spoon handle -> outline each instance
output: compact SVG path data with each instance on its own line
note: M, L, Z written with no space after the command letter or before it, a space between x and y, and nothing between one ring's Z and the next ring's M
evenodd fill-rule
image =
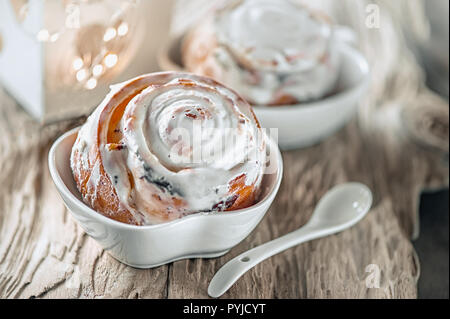
M305 226L304 227L271 241L247 251L234 258L221 267L212 279L208 288L208 294L212 297L219 297L224 293L247 271L262 261L289 248L310 240L325 236L333 232L328 229L314 229L313 227Z

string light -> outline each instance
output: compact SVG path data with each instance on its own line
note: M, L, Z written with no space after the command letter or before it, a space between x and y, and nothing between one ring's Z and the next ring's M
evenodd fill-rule
M76 79L80 82L84 81L85 80L87 76L87 73L86 69L83 69L79 70L76 74Z
M117 64L118 60L118 56L116 54L110 53L106 55L104 59L104 63L106 67L111 68L115 66Z
M127 23L126 22L122 22L119 26L117 30L118 35L121 37L125 36L128 32L129 28Z
M108 42L115 38L117 34L117 32L115 28L109 27L105 32L103 39L106 42Z
M93 75L96 77L100 76L103 72L104 69L103 66L104 65L98 64L94 66L92 70Z
M49 41L52 42L56 42L59 38L60 34L59 36L59 33L55 33L51 35L50 34Z
M43 29L38 32L37 37L38 41L43 42L45 42L49 40L50 36L50 34L48 30L47 29Z
M97 79L93 78L90 78L86 83L85 87L90 90L94 89L97 85Z
M84 65L84 64L83 60L79 57L75 58L75 59L72 64L74 70L77 71L81 69Z

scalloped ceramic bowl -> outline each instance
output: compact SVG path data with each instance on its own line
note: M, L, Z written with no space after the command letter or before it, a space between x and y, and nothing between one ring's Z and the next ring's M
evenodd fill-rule
M366 93L370 80L370 73L368 64L364 56L349 44L352 40L346 41L343 35L343 41L339 47L342 61L339 73L335 92L321 99L309 102L291 105L273 106L272 107L255 105L252 107L263 128L278 128L278 143L281 149L292 149L306 147L318 143L344 126L353 116L357 110L358 101ZM158 61L160 68L166 71L173 70L180 71L184 69L181 60L181 44L183 40L182 36L168 42L159 52Z
M123 223L108 218L93 210L82 201L81 195L77 189L70 166L70 154L77 135L78 128L68 132L55 141L49 153L49 167L52 178L66 206L84 230L115 258L124 263L137 268L151 268L181 259L190 258L211 258L223 255L249 235L264 216L274 199L281 183L283 167L282 158L276 143L268 138L267 142L270 165L275 168L273 174L265 174L263 179L261 196L258 202L249 208L222 213L203 213L193 214L167 223L145 226L136 226Z

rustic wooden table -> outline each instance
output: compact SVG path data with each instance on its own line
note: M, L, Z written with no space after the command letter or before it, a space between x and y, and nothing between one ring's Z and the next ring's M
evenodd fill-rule
M343 129L320 144L306 149L283 153L285 169L282 185L275 201L266 216L250 236L226 255L216 259L197 259L183 260L153 269L143 270L134 269L115 260L79 227L63 204L50 178L47 163L48 150L52 142L67 129L79 125L79 120L42 127L31 119L4 91L0 90L0 298L206 298L208 284L214 273L226 262L243 251L292 231L306 222L319 198L332 186L347 181L361 181L371 187L375 197L373 208L358 225L342 233L300 245L263 262L246 273L222 298L415 298L417 294L417 281L420 274L420 264L410 240L419 234L417 213L419 194L424 188L435 189L448 185L448 104L432 94L422 84L421 71L414 60L401 45L385 50L373 50L374 43L379 43L392 29L367 34L361 46L373 68L373 82L371 90L361 104L359 116Z

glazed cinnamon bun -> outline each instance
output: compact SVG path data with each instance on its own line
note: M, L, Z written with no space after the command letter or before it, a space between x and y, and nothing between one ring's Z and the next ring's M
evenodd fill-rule
M215 10L211 15L193 28L185 37L182 47L183 63L188 71L212 77L235 89L253 105L280 105L300 103L320 98L330 93L335 87L340 62L336 38L329 18L291 0L231 0Z
M248 207L256 202L264 171L266 156L264 134L249 105L233 91L211 79L190 74L169 72L145 75L115 86L80 129L71 153L71 166L77 186L85 202L101 214L121 222L137 225L146 225L166 222L197 212L221 212Z

